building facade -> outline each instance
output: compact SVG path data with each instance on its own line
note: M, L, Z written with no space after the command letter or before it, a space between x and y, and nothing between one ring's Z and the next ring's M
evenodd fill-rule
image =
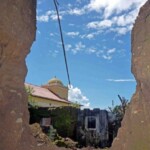
M72 104L68 99L68 87L64 86L62 82L58 79L55 77L49 81L46 85L38 86L26 83L25 84L26 90L28 91L29 97L28 99L29 103L29 104L42 108L52 108L64 106L70 106Z
M109 112L105 110L101 110L98 108L96 108L92 110L89 109L79 110L78 114L77 133L77 141L78 141L80 145L85 146L90 146L103 148L107 147L111 147L110 146L112 142L111 137L113 133L111 133L110 128L114 122L115 120L113 114L109 114ZM113 129L112 130L113 132Z

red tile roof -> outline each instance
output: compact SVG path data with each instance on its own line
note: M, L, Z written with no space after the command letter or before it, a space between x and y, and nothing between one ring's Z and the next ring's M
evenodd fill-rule
M65 99L63 99L59 97L53 93L49 90L43 87L41 87L39 86L26 83L25 82L25 86L27 86L28 88L28 86L32 88L33 90L32 94L30 95L34 96L48 99L55 101L63 102L64 103L69 103L67 104L71 103L71 102Z

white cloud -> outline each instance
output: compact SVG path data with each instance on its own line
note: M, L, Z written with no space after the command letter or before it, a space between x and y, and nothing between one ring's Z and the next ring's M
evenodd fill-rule
M107 28L112 26L112 21L110 20L103 20L101 21L97 21L91 22L87 24L87 28L100 29L102 29Z
M70 44L66 44L65 49L66 47L66 51L69 51L72 47L72 45Z
M110 49L107 51L107 53L108 55L113 53L117 50L114 48Z
M140 7L147 1L145 0L125 0L127 1L121 0L116 0L112 2L112 0L90 0L90 2L87 6L83 7L86 8L88 12L91 11L96 11L97 13L104 14L104 15L101 19L101 20L89 22L87 25L87 28L92 29L96 29L97 31L102 30L106 30L107 28L107 33L111 32L115 32L119 35L124 35L129 32L130 32L132 28L139 11Z
M85 13L84 9L80 8L82 9L75 8L74 9L70 9L68 12L68 14L73 15L79 16L84 14Z
M103 14L103 18L106 19L107 19L113 15L120 15L122 13L130 11L133 9L134 10L136 10L136 17L139 10L139 8L148 0L116 0L112 2L112 0L90 0L89 3L81 8L73 8L72 10L70 6L69 9L70 10L65 11L65 14L75 15L79 16L80 15L86 14L92 11L95 11L100 14ZM81 0L77 0L77 3L81 3ZM132 22L134 20L133 18Z
M56 12L52 10L48 10L45 14L49 16L49 15L54 14L56 14Z
M84 46L86 45L82 44L82 42L80 42L76 44L76 49L82 49L86 47Z
M52 15L49 17L53 20L57 20L58 19L57 15ZM60 19L62 19L62 16L59 16Z
M50 36L54 36L54 33L50 33Z
M87 108L92 108L90 106L90 102L86 102L88 103L84 103L82 107L82 109Z
M100 34L101 33L103 32L101 31L96 31L98 32L93 32L86 34L80 35L80 38L85 39L89 39L89 40L94 38L95 36Z
M42 22L48 22L49 20L49 16L47 15L40 15L42 16L38 16L36 17L37 21Z
M101 57L104 52L103 50L98 50L96 53L97 58L98 57Z
M50 16L51 19L55 21L59 18L58 17L56 14L54 14ZM60 14L59 17L60 21L62 18L62 16Z
M83 105L84 108L89 108L90 107L90 103L89 100L82 92L78 87L73 87L72 84L69 88L68 99L73 102L76 102L82 105Z
M57 56L59 52L58 50L49 50L49 55L53 57L57 57Z
M81 43L83 42L78 42L80 43L75 44L75 48L72 49L73 54L75 54L80 51L84 50L86 46L83 44Z
M66 33L68 36L74 37L79 35L79 32L70 32Z
M115 32L120 35L124 35L128 32L131 31L133 25L132 25L134 21L135 18L131 19L128 19L128 16L122 15L123 16L118 16L111 18L113 19L107 20L109 19L100 21L94 21L87 24L87 28L94 29L96 29L98 31L106 30L107 33L111 32Z
M116 30L118 34L124 35L129 31L131 30L127 30L129 29L124 27L122 28L116 28L115 32Z
M90 39L94 38L94 34L87 34L86 38L89 39Z
M103 58L107 60L111 60L113 56L113 54L117 51L115 50L117 49L113 48L111 49L110 49L103 51L102 55L102 59Z
M111 60L112 58L112 56L108 55L102 55L103 58L107 60Z
M135 82L135 80L133 79L106 79L107 81L114 82Z
M105 47L104 49L100 50L99 50L95 47L94 46L88 47L81 42L78 43L74 45L76 46L72 46L71 44L66 44L66 51L70 51L74 54L76 54L82 51L83 52L87 54L94 54L98 57L108 60L111 60L112 59L115 52L116 52L116 48L105 49L107 48Z
M124 11L131 10L129 9L135 8L139 8L148 0L124 0L126 1L122 0L116 0L112 2L112 0L90 0L90 3L85 7L90 11L94 11L99 12L103 10L104 12L104 18L108 18L109 17L113 14L118 14Z
M105 50L100 50L96 51L96 56L98 57L102 57L103 59L110 60L113 58L113 54L116 52L116 48L108 49L107 50L105 46L104 49Z
M57 15L55 11L51 10L48 11L44 13L46 14L38 15L37 15L36 19L37 17L37 21L42 22L48 22L51 18L51 20L56 21L57 19ZM62 16L64 12L60 12L59 18L62 19Z
M110 28L110 30L108 31L115 32L119 35L124 35L132 29L125 27L115 27L117 28L113 27L115 28Z
M104 46L103 49L99 50L98 51L97 47L93 46L88 47L81 42L77 42L79 43L74 44L76 45L66 44L66 51L69 51L73 53L74 54L78 54L76 53L82 52L86 54L95 54L97 57L102 58L107 60L111 60L116 52L116 48L108 48Z
M73 54L77 54L79 52L83 51L83 53L86 47L82 42L77 42L79 43L74 44L76 45L66 44L65 48L66 46L66 51L69 51L73 53Z
M95 35L94 33L92 33L88 34L80 35L80 38L85 39L85 38L91 40L89 39L93 39Z
M96 48L92 47L91 47L87 49L87 51L89 54L96 53L97 52Z
M125 26L133 24L136 18L138 13L138 9L134 9L136 10L133 10L128 13L126 13L122 15L113 17L112 19L114 23L118 26Z

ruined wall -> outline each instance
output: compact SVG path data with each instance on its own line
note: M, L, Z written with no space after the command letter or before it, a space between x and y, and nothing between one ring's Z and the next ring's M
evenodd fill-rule
M77 135L77 140L81 146L91 146L98 147L102 148L110 146L109 145L109 136L108 132L109 128L109 121L108 112L105 110L101 110L97 108L96 108L92 110L88 109L79 110L78 112Z
M17 150L21 144L22 147L28 143L22 140L27 139L28 127L27 128L28 120L28 116L26 96L24 90L24 81L26 73L25 58L30 48L35 36L35 18L36 0L30 0L26 1L22 0L12 0L14 1L6 0L1 0L0 3L0 120L1 118L0 125L0 150Z
M37 144L34 139L31 135L30 127L28 126L29 118L27 103L27 97L24 88L24 82L27 71L25 63L25 58L28 53L33 41L34 41L36 28L36 0L1 0L0 3L0 150L39 150L40 146L37 147ZM49 145L50 149L56 149L50 146Z
M148 0L146 4L141 8L139 15L136 20L134 27L132 31L132 71L134 75L137 82L137 84L136 91L132 98L130 106L126 113L122 123L122 127L120 129L117 137L113 143L111 150L149 150L150 148L150 95L150 42L150 0Z

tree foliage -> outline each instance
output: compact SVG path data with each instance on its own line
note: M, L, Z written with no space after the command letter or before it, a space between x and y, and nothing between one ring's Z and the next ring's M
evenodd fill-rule
M38 108L38 107L37 103L33 100L32 95L34 91L34 89L33 88L29 86L25 86L25 90L28 96L28 106L31 107Z
M115 106L109 107L109 110L115 115L116 119L122 121L123 118L125 114L125 112L129 103L129 101L124 97L120 97L122 96L118 95L119 101L120 99L120 104Z
M110 132L112 136L112 140L111 143L116 136L117 136L118 130L121 126L121 122L125 114L127 108L129 104L129 101L124 97L120 97L122 96L118 95L119 101L120 99L120 104L115 106L114 105L113 100L112 103L112 107L109 107L110 112L115 116L115 119L113 123L109 125L111 126L110 127L109 132Z

